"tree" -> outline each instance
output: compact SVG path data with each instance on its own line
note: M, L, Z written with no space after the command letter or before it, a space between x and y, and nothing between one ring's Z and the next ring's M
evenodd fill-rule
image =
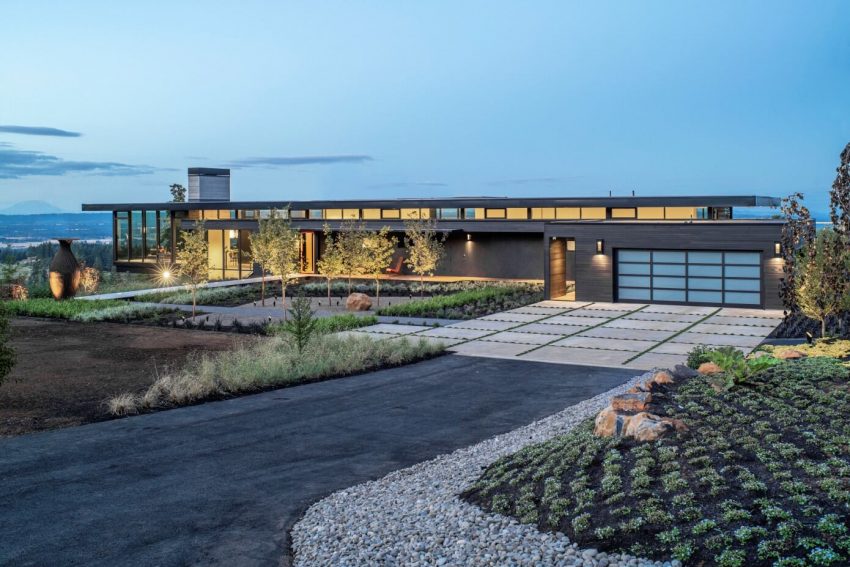
M850 237L850 143L848 143L840 155L840 161L839 165L836 169L837 174L830 191L830 213L831 221L837 231L845 237Z
M803 256L805 260L796 278L796 298L799 309L807 316L821 322L821 337L826 337L826 322L827 318L847 310L850 305L850 281L846 276L850 268L850 252L845 238L835 229L824 229L818 233L814 241L808 244Z
M780 282L779 294L785 308L785 314L786 320L797 311L797 275L799 271L800 251L805 250L807 254L811 254L815 249L808 245L814 240L816 229L808 209L802 204L803 194L796 192L782 199L781 212L786 222L782 225L781 240L781 252L783 259L783 276Z
M183 185L175 183L170 185L170 190L172 197L172 202L179 203L185 202L186 198L186 189Z
M323 230L325 247L321 257L317 263L317 267L318 273L325 277L327 283L328 305L330 308L331 302L331 284L333 279L345 273L345 264L340 239L334 235L329 225L325 223Z
M390 234L390 227L384 226L378 231L368 231L363 234L362 244L363 252L363 257L362 261L363 273L372 276L376 284L376 295L377 305L380 306L380 276L384 274L386 270L390 265L394 254L397 242L395 237Z
M80 285L86 293L92 293L97 290L100 283L101 277L100 271L92 267L85 265L85 262L80 262Z
M0 386L4 381L11 371L15 364L16 360L16 354L14 349L9 345L10 335L8 310L5 303L0 303Z
M290 335L294 341L299 354L301 354L304 348L310 340L316 329L318 322L313 315L310 299L302 296L298 296L293 300L291 309L289 309L290 319L284 322L283 331Z
M209 277L208 256L208 246L204 221L198 221L193 230L181 231L181 244L178 248L177 252L178 274L187 281L192 293L192 317L196 315L196 292L201 285L207 282Z
M252 261L259 265L261 273L261 304L265 307L265 295L266 275L269 270L276 254L274 239L275 222L279 215L276 209L272 209L268 219L259 219L259 231L255 233L250 234L251 253Z
M438 232L436 228L436 222L432 219L405 220L405 245L407 252L405 263L413 273L418 274L420 278L420 294L424 294L424 275L433 275L443 256L445 235Z
M268 233L270 251L268 268L271 273L281 278L282 294L282 308L286 320L286 292L288 284L292 281L293 276L299 272L300 264L300 234L298 230L293 228L289 218L276 217L267 219L265 229Z
M363 234L365 231L365 225L352 220L348 220L343 223L338 234L338 240L344 271L348 278L348 293L351 294L352 282L352 277L363 275L364 254L363 239Z

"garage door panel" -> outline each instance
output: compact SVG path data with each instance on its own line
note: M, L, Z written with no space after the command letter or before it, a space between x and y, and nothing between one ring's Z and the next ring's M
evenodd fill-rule
M629 300L686 303L701 303L757 306L761 305L761 254L757 252L742 252L659 250L630 250L617 250L617 297L621 300Z

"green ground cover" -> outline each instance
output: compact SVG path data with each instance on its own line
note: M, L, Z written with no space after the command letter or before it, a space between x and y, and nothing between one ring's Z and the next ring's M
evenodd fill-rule
M716 379L699 376L678 384L653 388L653 398L667 415L684 421L689 429L649 443L594 436L592 418L567 434L528 448L495 462L462 497L488 510L515 517L542 530L562 532L581 546L633 554L658 560L679 559L687 565L755 566L850 565L850 425L846 411L850 404L850 370L832 357L814 357L772 365L719 392Z
M543 286L538 284L491 284L477 289L472 289L442 296L437 296L404 304L385 307L378 310L378 315L444 318L453 319L470 319L535 303L543 300Z
M110 412L116 415L125 415L144 411L174 407L241 394L317 381L406 364L435 356L443 352L444 346L421 340L377 340L366 337L341 337L331 334L318 334L309 341L302 352L298 351L290 337L278 336L249 340L235 350L218 353L195 355L183 368L166 370L147 391L141 394L126 393L109 401Z
M359 316L354 314L346 313L325 317L315 318L315 332L321 334L340 332L344 331L377 324L378 320L376 316L372 315ZM265 328L268 335L281 335L285 332L283 323L272 323Z
M53 299L36 298L24 300L7 301L6 305L10 315L66 319L79 322L111 321L126 322L136 320L144 320L155 319L163 315L172 313L172 309L135 305L127 301L115 300L73 300L57 301Z

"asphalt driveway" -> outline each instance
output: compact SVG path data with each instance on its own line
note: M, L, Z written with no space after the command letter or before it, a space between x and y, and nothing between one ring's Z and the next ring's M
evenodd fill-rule
M288 562L288 531L309 504L336 490L359 483L512 429L618 385L635 371L449 355L409 366L197 406L0 441L0 565L275 565Z

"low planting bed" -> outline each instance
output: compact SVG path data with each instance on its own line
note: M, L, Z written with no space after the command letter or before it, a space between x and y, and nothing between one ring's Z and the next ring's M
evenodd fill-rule
M496 285L492 284L481 288L463 291L443 296L439 296L403 304L385 307L378 310L378 315L457 319L471 319L520 307L538 302L543 300L543 287L537 284L504 284Z
M127 393L116 396L109 401L110 412L114 415L125 415L198 403L251 393L362 373L402 365L437 356L444 351L444 346L421 339L417 341L404 338L393 340L378 340L367 337L341 336L321 333L310 339L300 353L291 337L282 335L248 341L229 352L193 355L182 367L166 369L148 389L141 393Z
M488 511L508 515L544 531L564 533L580 546L662 560L676 559L688 565L751 566L850 565L850 421L846 413L850 403L850 371L839 361L825 356L780 362L745 377L699 376L669 384L655 384L651 390L652 411L685 423L687 428L646 443L623 437L597 437L592 418L564 435L524 449L492 464L462 497Z
M106 321L117 322L143 321L148 322L162 322L173 317L175 313L173 308L139 305L135 305L130 302L118 300L72 300L56 301L51 298L34 298L36 299L17 300L5 302L10 314L20 316L54 318L82 322Z

